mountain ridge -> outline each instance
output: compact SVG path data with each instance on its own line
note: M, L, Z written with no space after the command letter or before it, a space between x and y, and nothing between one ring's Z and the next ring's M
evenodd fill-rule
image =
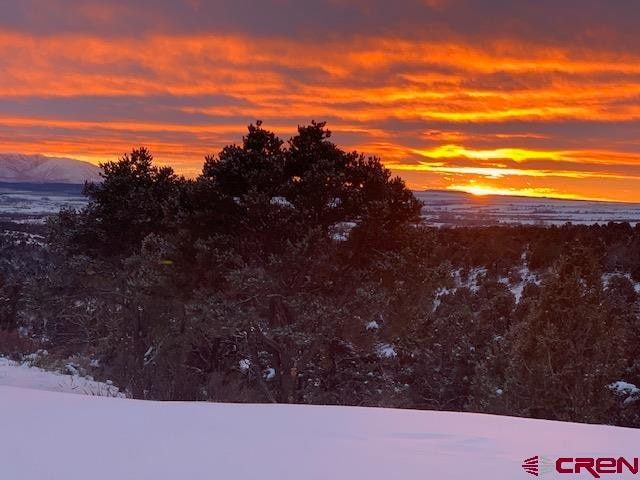
M100 181L100 171L99 167L88 162L64 157L51 157L39 154L0 153L0 182L31 183L50 183L81 184L87 181Z

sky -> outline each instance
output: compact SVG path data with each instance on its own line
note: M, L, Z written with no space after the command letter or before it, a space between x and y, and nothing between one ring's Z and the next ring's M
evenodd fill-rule
M0 0L0 151L73 157L96 162L115 159L137 146L148 146L157 160L188 176L197 176L206 154L215 154L225 145L240 142L248 124L257 120L286 139L311 120L326 121L340 147L377 156L412 188L456 189L478 194L495 193L640 202L640 2L632 0L77 0Z

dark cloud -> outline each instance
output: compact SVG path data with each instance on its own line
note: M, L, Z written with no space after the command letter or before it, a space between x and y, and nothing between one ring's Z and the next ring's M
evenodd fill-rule
M194 125L226 123L244 120L244 117L209 115L203 113L184 111L192 107L205 108L210 106L223 107L238 106L251 107L246 100L225 95L202 95L184 96L162 95L136 96L100 96L91 95L72 97L50 97L0 98L0 112L6 115L19 116L38 119L108 122L118 121L125 122L173 123L184 125Z
M372 35L387 35L411 38L467 38L474 41L517 39L542 43L609 48L632 50L640 46L640 32L637 27L640 17L640 3L634 0L457 0L435 2L420 0L368 0L272 0L268 1L238 0L231 2L224 0L20 0L1 0L0 5L0 26L41 35L65 32L79 32L112 36L129 35L134 36L160 32L197 34L205 32L234 33L242 32L254 35L281 36L322 42L333 36Z

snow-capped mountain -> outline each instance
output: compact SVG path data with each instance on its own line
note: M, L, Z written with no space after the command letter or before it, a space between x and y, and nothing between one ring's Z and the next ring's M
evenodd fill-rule
M100 168L90 163L69 158L48 157L43 155L6 154L0 153L0 182L59 183L81 184L87 181L99 181Z

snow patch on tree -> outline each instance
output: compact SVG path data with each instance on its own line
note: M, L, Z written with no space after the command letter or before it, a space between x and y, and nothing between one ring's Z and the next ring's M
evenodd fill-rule
M366 330L378 330L380 327L377 321L370 321L365 325Z
M625 381L619 380L608 385L608 388L612 391L617 395L622 397L626 397L623 403L625 406L637 402L640 398L640 389L634 384Z
M247 373L251 366L251 361L248 359L243 359L239 361L239 368L242 373Z
M376 354L381 358L394 358L398 355L393 345L385 343L381 343L376 346Z

